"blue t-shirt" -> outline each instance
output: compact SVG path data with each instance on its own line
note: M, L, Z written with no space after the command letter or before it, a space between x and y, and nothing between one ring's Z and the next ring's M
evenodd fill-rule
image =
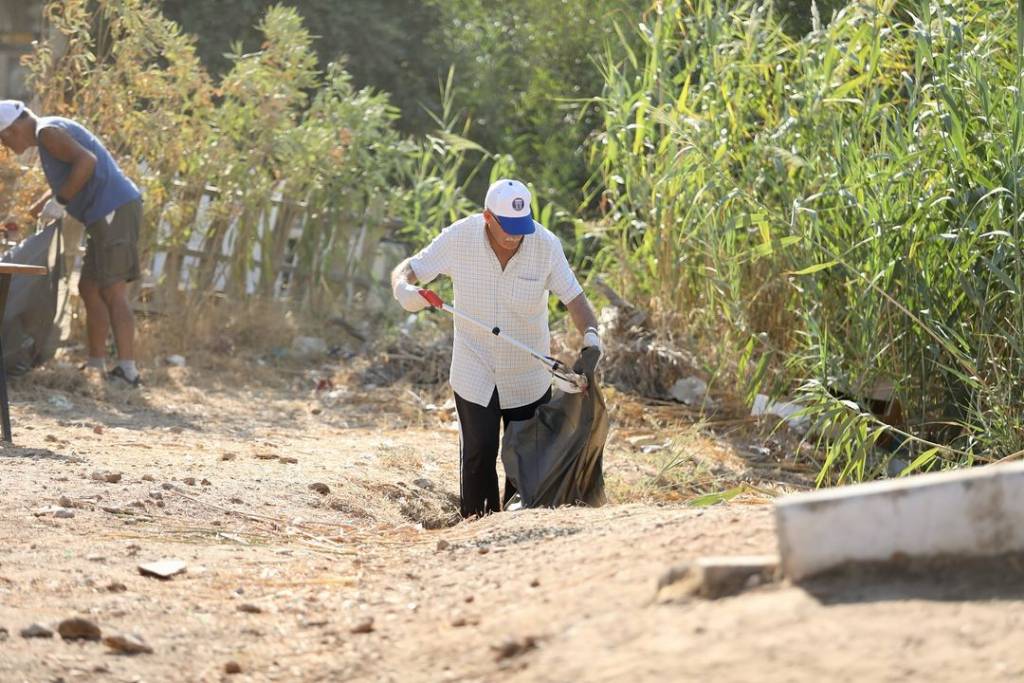
M136 185L126 176L100 141L86 128L74 121L60 117L39 117L36 134L37 138L43 129L49 127L61 129L68 134L80 145L96 157L96 165L92 176L81 190L70 200L65 208L68 214L84 224L89 225L127 203L141 198L141 193ZM40 160L47 182L55 196L65 183L71 171L71 165L53 157L43 146L39 145Z

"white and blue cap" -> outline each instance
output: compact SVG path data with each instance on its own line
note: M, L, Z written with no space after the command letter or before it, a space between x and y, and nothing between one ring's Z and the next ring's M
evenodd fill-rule
M25 110L25 106L23 102L16 100L2 100L0 103L0 131L4 130L17 120Z
M488 190L485 200L484 205L497 219L503 231L511 235L526 235L534 233L535 229L531 208L531 194L527 187L520 181L508 179L502 179L493 183Z

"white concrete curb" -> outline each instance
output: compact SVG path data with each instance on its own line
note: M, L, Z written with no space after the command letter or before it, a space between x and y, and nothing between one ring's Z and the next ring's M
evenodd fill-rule
M776 523L782 572L787 579L798 580L848 562L889 561L895 556L928 557L940 555L987 556L1024 550L1024 462L955 472L921 475L788 496L776 501Z

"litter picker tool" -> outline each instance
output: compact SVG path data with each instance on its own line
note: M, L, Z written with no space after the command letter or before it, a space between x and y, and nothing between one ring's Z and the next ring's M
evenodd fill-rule
M575 373L567 365L555 358L536 351L525 344L503 333L498 326L490 326L462 312L445 302L433 291L425 289L419 289L419 294L435 308L443 310L454 316L490 333L506 342L527 353L546 367L549 372L556 378L570 385L578 392L582 392L587 389L588 381L585 375Z

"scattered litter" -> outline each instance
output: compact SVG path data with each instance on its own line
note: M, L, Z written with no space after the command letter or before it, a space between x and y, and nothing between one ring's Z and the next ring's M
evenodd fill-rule
M705 398L707 391L707 384L699 378L691 376L678 380L672 387L669 393L673 399L686 405L693 405L701 403Z
M325 355L328 351L327 343L323 339L316 337L312 337L298 336L293 339L291 346L291 350L294 355L302 357Z
M56 409L62 411L67 411L71 410L75 407L72 402L60 394L54 394L49 397L48 402Z
M138 567L140 574L161 579L169 579L178 574L187 572L187 566L182 560L171 559L140 565Z
M755 398L751 411L751 416L773 415L784 420L790 428L799 433L807 432L810 422L809 417L798 414L807 407L796 403L773 401L766 395L758 394Z

